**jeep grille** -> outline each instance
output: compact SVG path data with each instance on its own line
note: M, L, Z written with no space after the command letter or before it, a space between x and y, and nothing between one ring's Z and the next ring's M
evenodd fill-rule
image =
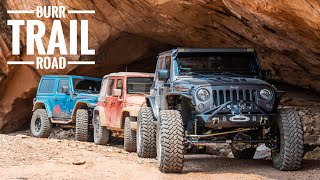
M239 101L243 100L250 101L257 103L257 92L259 92L255 89L236 89L238 90L232 89L234 90L213 90L213 101L215 106L218 106L225 103L229 101Z

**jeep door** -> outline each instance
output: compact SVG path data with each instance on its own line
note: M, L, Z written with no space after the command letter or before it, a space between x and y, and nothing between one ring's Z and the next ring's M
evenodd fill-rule
M114 89L118 89L121 90L121 96L119 97L117 97L113 95L111 99L110 106L111 104L111 112L110 110L111 116L111 122L113 126L117 128L121 128L121 116L122 108L121 106L123 99L124 92L123 94L124 78L122 77L117 77Z
M46 104L47 112L50 117L52 116L53 106L53 101L56 82L56 79L54 78L45 78L43 79L42 79L39 85L38 91L36 97L37 97L37 101L40 101Z
M54 106L53 104L54 109L53 114L53 118L55 118L59 120L70 120L74 103L71 97L70 88L71 87L70 82L70 78L66 77L67 78L59 78L57 84L57 88L55 92L54 99ZM63 92L62 88L63 86L67 86L69 90L69 92L67 93Z
M112 107L111 103L113 98L112 97L112 91L115 85L115 78L113 77L108 77L106 95L104 104L105 108L106 116L106 122L108 127L114 127L114 126L111 121L111 108L112 110L111 105Z

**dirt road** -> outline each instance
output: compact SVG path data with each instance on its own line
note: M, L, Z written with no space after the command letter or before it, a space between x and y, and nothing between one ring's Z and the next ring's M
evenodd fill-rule
M155 159L141 159L137 157L135 153L128 153L122 149L121 145L105 146L98 146L91 143L79 142L72 140L44 139L38 139L23 135L0 135L0 179L112 179L211 179L318 179L320 176L320 161L304 161L304 170L295 172L282 172L275 170L271 167L271 162L266 160L241 160L217 157L209 155L187 155L183 173L179 174L164 174L159 172L157 168Z

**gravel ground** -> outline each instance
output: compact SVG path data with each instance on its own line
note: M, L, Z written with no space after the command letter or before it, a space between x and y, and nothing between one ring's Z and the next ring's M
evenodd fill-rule
M155 159L141 159L137 157L135 153L128 153L122 149L121 143L114 143L109 146L99 146L92 143L82 142L71 140L49 139L39 139L28 136L28 133L17 133L9 135L0 135L0 179L105 179L109 178L124 179L223 179L319 179L320 175L320 160L305 160L303 169L301 171L289 172L283 172L273 169L270 160L241 160L210 155L187 155L183 172L179 174L163 174L158 171Z

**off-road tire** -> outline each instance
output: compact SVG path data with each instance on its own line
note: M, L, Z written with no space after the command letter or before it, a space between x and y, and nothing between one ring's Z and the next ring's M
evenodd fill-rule
M96 122L92 125L94 126L93 135L94 143L98 145L107 145L110 140L111 131L106 128L107 127L101 126L100 116L98 115L97 114L95 121Z
M279 109L276 118L276 126L273 131L279 130L280 134L279 138L280 142L278 145L278 150L272 150L272 159L274 168L281 170L285 170L289 171L296 170L300 169L302 165L303 155L304 142L303 137L303 128L302 123L298 114L294 109Z
M51 130L52 125L48 117L47 113L45 109L38 109L34 111L32 117L30 124L30 128L32 136L40 138L47 138L50 136ZM41 123L38 127L40 128L38 129L37 130L36 123L36 122L40 122Z
M157 127L157 151L158 167L160 171L166 173L170 173L181 172L183 168L184 164L184 134L183 121L180 112L176 110L164 110L160 112L160 123Z
M256 151L256 148L247 148L243 150L238 150L233 147L231 147L232 153L234 157L234 158L239 159L253 159L254 156Z
M127 117L125 118L124 135L124 149L129 152L136 152L137 147L136 138L136 131L132 130L131 130L130 126L130 122L135 122L136 120L136 118L134 117Z
M76 113L76 128L75 139L79 141L83 141L87 142L89 137L89 120L88 111L85 109L78 109Z
M154 123L155 119L152 110L152 108L148 107L143 107L139 112L137 122L137 133L136 137L137 139L137 153L138 157L145 158L155 158L157 154L156 147L156 127Z

